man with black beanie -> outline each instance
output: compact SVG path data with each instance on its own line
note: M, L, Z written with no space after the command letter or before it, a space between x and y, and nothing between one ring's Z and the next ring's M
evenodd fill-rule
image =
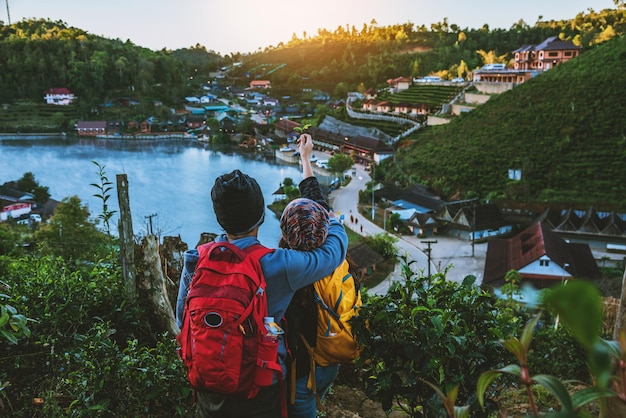
M347 251L348 239L344 228L335 214L330 212L330 220L327 237L323 245L317 249L306 251L278 248L261 258L260 262L267 284L268 317L282 318L295 292L300 289L330 274L344 260ZM217 177L211 193L215 214L225 233L217 237L215 241L228 241L243 249L258 243L258 230L264 219L265 204L261 189L254 179L238 170ZM216 418L254 417L259 418L273 418L280 417L282 399L279 381L272 385L262 388L258 395L251 399L231 398L205 392L198 392L198 416ZM194 249L185 253L176 310L177 324L181 327L185 300L198 257L198 251ZM287 375L286 361L287 353L283 334L279 340L279 359L283 372L283 377ZM299 137L299 147L310 146L311 136L306 134ZM317 181L311 172L307 181Z
M217 178L211 192L211 196L214 209L218 222L227 233L234 235L241 235L249 232L263 222L265 207L262 192L256 180L238 170L235 170L230 173L221 176Z

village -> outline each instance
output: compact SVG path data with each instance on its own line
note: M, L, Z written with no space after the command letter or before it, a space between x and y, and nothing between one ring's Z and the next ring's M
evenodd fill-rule
M424 240L445 236L469 244L474 254L474 244L486 246L484 265L479 271L471 271L485 284L501 286L508 271L515 270L541 288L572 277L596 279L600 276L598 264L620 265L625 249L626 218L624 214L591 209L583 211L566 208L547 208L539 213L485 203L474 199L445 201L420 183L403 190L390 185L376 184L372 193L373 204L382 212L384 233L394 216L396 234ZM351 118L392 121L402 127L401 133L394 137L379 131L347 124L328 116L320 126L312 126L307 130L313 137L317 152L324 156L313 163L324 173L328 159L335 153L350 155L356 166L362 167L366 176L383 160L394 157L394 144L422 127L441 124L488 101L492 94L501 93L577 56L581 48L552 36L540 44L523 46L514 52L513 69L501 64L488 64L473 72L472 80L459 79L445 80L435 76L421 78L399 77L387 81L388 88L382 92L371 88L362 93L350 92L345 101L330 101L330 95L316 91L313 100L332 108L344 107ZM171 111L172 119L159 122L154 116L141 121L102 120L78 121L75 135L100 138L131 139L160 138L209 140L215 133L206 125L209 118L216 119L221 133L241 138L238 129L243 119L250 119L257 126L271 129L255 129L255 135L240 142L240 146L251 147L254 151L272 152L276 158L296 165L298 160L292 147L301 118L313 110L306 104L286 104L271 96L271 81L257 79L250 81L247 90L223 84L229 68L224 68L203 86L203 95L186 97L180 109ZM34 203L32 195L20 193L10 183L0 187L1 221L13 220L23 224L36 224L50 216L54 207L51 203L45 208ZM68 88L50 88L44 99L47 104L57 106L70 105L76 98ZM427 89L436 102L424 103L413 96L418 89ZM133 106L132 100L117 99L115 106ZM511 169L510 180L519 179L524 173Z

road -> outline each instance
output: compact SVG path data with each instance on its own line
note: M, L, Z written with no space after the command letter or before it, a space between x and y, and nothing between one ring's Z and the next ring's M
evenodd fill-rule
M421 241L437 241L431 244L430 274L434 274L447 268L446 279L461 282L466 275L475 275L478 279L476 284L481 283L486 253L487 244L476 244L473 249L470 242L450 237L438 236L426 239L411 235L395 235L398 239L397 246L399 255L415 261L410 267L414 273L429 274L427 253L428 244ZM371 222L371 216L363 216L357 211L358 195L359 191L365 189L367 183L371 178L363 165L355 164L356 174L348 185L333 191L329 197L331 205L336 213L344 215L344 224L352 230L362 235L372 235L383 232L382 228ZM373 294L382 295L386 294L391 283L395 281L402 281L401 265L399 262L388 278L375 287L367 291ZM350 220L350 214L357 220L353 224Z

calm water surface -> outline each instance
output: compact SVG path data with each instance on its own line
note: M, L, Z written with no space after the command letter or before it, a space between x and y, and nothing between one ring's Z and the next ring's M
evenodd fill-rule
M217 176L238 169L256 179L262 188L267 205L274 200L273 192L277 190L284 178L291 177L297 184L302 178L300 166L285 164L258 155L216 151L206 145L191 141L171 140L151 140L139 141L84 139L52 139L30 140L0 140L0 183L19 179L26 172L31 171L40 185L47 186L53 199L57 200L76 195L89 207L92 217L97 217L102 211L102 202L92 195L98 192L90 183L99 183L98 170L93 161L105 166L106 175L113 185L108 209L118 210L114 218L116 228L119 212L117 199L116 174L126 174L128 179L131 210L135 234L145 235L148 230L148 215L157 214L152 219L153 231L163 236L179 235L191 247L195 246L201 232L223 232L214 216L209 192ZM266 221L261 227L259 235L261 242L269 246L276 246L280 236L278 218L266 208Z

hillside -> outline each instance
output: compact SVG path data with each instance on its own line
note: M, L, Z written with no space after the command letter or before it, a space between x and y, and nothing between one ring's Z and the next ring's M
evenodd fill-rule
M517 200L523 202L561 204L610 210L626 208L626 123L623 116L626 110L626 78L623 74L623 66L626 59L626 38L622 36L607 42L571 61L544 73L506 93L496 96L472 112L464 114L448 125L428 128L413 141L404 142L393 163L382 164L389 180L407 184L418 181L428 183L448 197L459 192L466 197L476 195L484 198ZM512 181L508 179L508 169L522 169L522 181Z

